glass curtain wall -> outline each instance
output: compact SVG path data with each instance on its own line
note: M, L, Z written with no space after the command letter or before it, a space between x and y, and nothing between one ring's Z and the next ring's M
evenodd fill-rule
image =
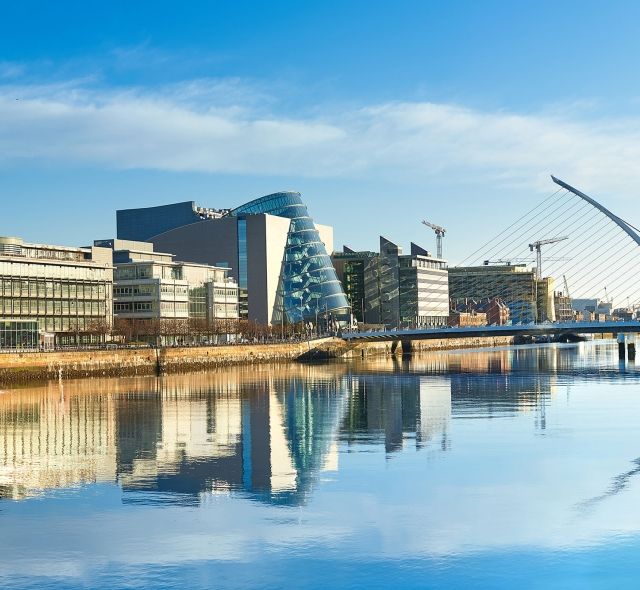
M332 317L336 318L348 313L349 305L326 249L299 193L293 192L283 192L266 196L243 205L228 214L239 217L249 214L270 214L291 220L287 241L281 278L281 294L286 320L293 323L303 321L328 321Z

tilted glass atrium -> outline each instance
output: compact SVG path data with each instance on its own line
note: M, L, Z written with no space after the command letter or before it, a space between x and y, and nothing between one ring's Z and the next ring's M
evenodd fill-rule
M246 215L265 214L291 219L280 278L279 293L280 306L287 322L327 320L331 318L344 319L349 311L349 305L332 263L313 221L302 201L300 193L294 192L280 192L256 199L231 211L227 215L241 218Z

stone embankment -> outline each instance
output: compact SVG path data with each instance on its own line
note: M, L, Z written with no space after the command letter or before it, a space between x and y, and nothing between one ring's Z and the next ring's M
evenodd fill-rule
M222 366L271 362L319 360L399 354L403 352L401 343L369 343L349 344L338 338L326 338L315 340L291 343L190 347L186 348L89 350L85 351L29 352L0 353L0 386L63 378L73 378L93 376L112 376L119 377L205 370ZM442 350L506 345L512 343L512 338L472 338L453 340L448 339L411 342L411 353L433 350Z

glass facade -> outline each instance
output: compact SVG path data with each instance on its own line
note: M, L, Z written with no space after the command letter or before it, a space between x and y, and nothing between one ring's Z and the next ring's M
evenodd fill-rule
M38 321L33 321L5 320L0 320L0 349L36 349L39 345L39 336Z
M172 229L210 219L220 218L226 211L200 207L193 201L187 201L166 205L135 209L120 210L116 211L117 227L117 235L118 239L139 241L143 242Z
M242 218L246 214L267 214L287 218L291 220L284 256L283 268L281 273L279 294L286 319L290 322L326 320L331 316L337 317L348 313L349 305L326 249L299 193L295 192L283 192L266 196L252 201L233 210L228 214Z
M163 206L134 209L120 210L116 211L117 225L117 237L121 239L145 241L152 237L174 228L197 222L203 219L197 215L196 207L194 202L183 202Z
M29 258L23 255L0 260L0 318L9 318L20 321L36 321L41 331L56 335L59 344L99 342L111 321L112 293L112 272L110 266L97 264L93 265L90 260L69 261L65 259L57 263L50 260L43 260L44 256ZM84 255L82 251L75 255Z

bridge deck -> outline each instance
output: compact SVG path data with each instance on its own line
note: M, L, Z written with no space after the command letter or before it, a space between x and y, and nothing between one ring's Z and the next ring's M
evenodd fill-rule
M569 334L640 333L640 321L609 321L607 322L571 322L496 326L464 327L454 327L434 329L410 330L396 330L369 332L346 332L342 334L342 338L347 341L391 341L480 337L505 336L531 336Z

